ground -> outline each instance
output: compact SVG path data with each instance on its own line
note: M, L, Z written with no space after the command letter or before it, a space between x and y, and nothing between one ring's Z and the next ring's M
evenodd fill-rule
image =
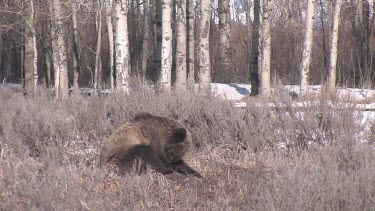
M21 93L0 89L0 208L4 210L213 210L375 210L375 155L374 151L375 129L372 109L374 96L372 90L339 89L338 96L328 97L317 94L309 100L289 95L293 91L299 96L295 86L285 87L268 99L247 97L250 86L238 84L212 84L213 96L203 96L188 92L167 94L154 92L149 89L139 88L130 95L117 93L103 97L93 96L89 97L73 96L65 100L55 100L50 96L24 97ZM131 172L125 176L120 176L109 170L98 167L98 155L105 139L118 127L137 113L143 111L168 116L182 121L192 133L194 146L187 156L186 161L203 175L204 179L174 174L165 176L152 171L139 175ZM311 86L312 91L319 92L319 87Z

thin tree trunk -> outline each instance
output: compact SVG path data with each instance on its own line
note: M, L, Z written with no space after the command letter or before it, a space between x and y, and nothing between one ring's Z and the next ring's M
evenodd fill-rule
M260 0L254 0L254 17L253 24L252 39L252 43L251 58L248 59L251 60L250 76L251 92L251 96L254 96L259 95L260 80L259 77L259 51L260 45L259 47L260 33Z
M332 34L331 41L330 59L329 72L328 85L331 92L335 89L336 81L336 77L337 57L337 46L338 40L339 26L340 16L341 4L341 0L336 0L335 5Z
M319 0L321 9L321 16L320 14L321 21L321 25L323 37L322 36L323 53L323 64L325 70L327 67L327 57L326 42L326 38L325 27L324 18L325 20L324 11L323 0Z
M44 56L43 58L46 64L45 75L45 84L46 88L49 88L51 84L52 80L51 79L53 60L51 45L51 22L52 21L48 20L46 22L46 29L43 30L43 35L41 36L45 37L44 42L43 40L44 45L43 52Z
M109 52L110 62L109 60L110 66L110 87L113 92L114 89L114 70L115 66L114 61L114 37L113 33L112 14L112 9L110 4L111 0L106 0L106 19L108 35L109 43Z
M52 64L51 59L52 61L50 53L50 46L46 46L44 50L44 59L46 64L46 68L45 83L46 88L48 88L50 87L51 79Z
M171 87L171 79L172 57L172 22L171 18L172 10L172 1L170 0L162 0L163 9L162 10L162 49L161 56L162 60L161 67L161 83L162 89L169 91Z
M221 69L215 71L219 71L217 75L220 79L231 67L231 59L230 48L231 50L230 41L230 7L229 0L218 0L218 6L219 28L219 49Z
M34 4L34 0L30 0L28 4L28 8L26 8L28 16L26 20L25 31L25 48L24 52L25 54L24 58L25 84L25 89L27 94L35 94L37 90L38 79L37 64L38 59L37 48L36 32L35 27L35 17Z
M251 10L252 6L251 0L247 0L245 1L246 23L246 54L247 58L248 58L246 62L247 66L246 65L248 76L249 80L250 79L251 59L250 61L251 55L251 43L252 29Z
M269 9L271 0L263 0L262 11L262 26L261 39L262 41L261 46L262 54L261 52L262 57L261 72L261 95L268 96L270 95L271 89L270 75L271 63L271 43L270 22L270 14Z
M186 64L187 66L186 57L187 45L186 40L187 42L186 20L186 0L182 0L177 2L177 36L176 69L176 87L178 88L182 88L182 89L186 88L187 75Z
M195 36L195 32L194 5L194 0L186 0L187 2L187 26L188 34L187 55L187 59L188 83L190 87L193 87L195 83Z
M310 69L311 55L311 51L313 40L313 30L314 10L314 4L313 0L308 0L306 19L306 28L304 46L302 58L302 62L300 68L301 80L300 89L301 95L307 95L308 93L308 78Z
M142 73L142 77L144 77L145 79L146 74L148 61L149 55L149 15L150 15L149 11L149 7L148 0L144 0L143 8L144 10L143 29L143 33L142 52L142 61L141 65Z
M155 18L154 22L155 42L154 50L153 71L152 76L154 80L158 80L160 75L161 70L161 66L162 42L162 1L160 0L154 0L154 18Z
M72 26L73 32L72 36L73 46L73 63L74 75L73 84L74 92L77 93L79 88L78 81L80 70L80 59L78 45L78 28L75 6L72 0L70 3L72 14Z
M98 5L97 12L96 22L97 40L96 52L95 63L95 67L94 88L98 94L100 93L102 78L102 72L101 53L101 42L102 34L101 36L102 30L102 12L101 5Z
M369 85L371 82L371 70L372 72L371 65L371 51L370 40L371 36L370 21L370 5L368 1L369 0L363 0L362 3L362 9L363 9L362 13L363 27L364 31L363 36L363 66L365 75L364 76L366 81ZM365 81L361 81L364 82L366 82Z
M116 90L122 90L128 93L129 89L129 73L131 72L130 63L129 40L129 33L127 25L127 4L126 0L120 0L114 4L116 4L115 9L116 7L116 69L117 73L116 82Z
M56 98L59 98L60 94L59 90L60 88L60 71L58 63L59 58L58 51L57 36L58 38L57 29L57 23L56 18L54 12L55 12L54 7L54 2L50 2L49 5L49 10L51 18L50 19L51 42L52 52L52 61L54 72L54 93Z
M210 91L207 89L209 89L211 81L211 68L209 48L209 37L210 27L211 9L210 0L202 0L201 3L201 11L200 30L199 39L200 37L199 44L200 48L199 55L199 81L200 79L199 88L202 93L203 92Z
M37 47L36 28L35 12L34 5L34 0L30 0L31 8L31 26L33 45L34 52L33 59L33 71L34 69L33 76L33 83L34 95L37 91L38 81L38 65L37 67L38 61L38 54Z
M50 13L55 15L54 20L54 32L53 32L55 36L52 40L54 46L53 51L54 49L54 58L56 65L57 63L57 68L55 68L55 92L56 97L64 98L69 96L68 77L67 56L66 51L66 47L64 41L65 34L62 20L63 14L60 0L53 0L53 11L55 12Z

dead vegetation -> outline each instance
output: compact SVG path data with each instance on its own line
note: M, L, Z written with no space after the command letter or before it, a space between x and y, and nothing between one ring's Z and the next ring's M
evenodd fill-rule
M375 210L375 156L373 142L374 135L358 124L360 117L354 108L337 106L333 109L324 102L295 110L286 99L282 106L235 108L230 102L212 97L204 97L188 93L157 94L151 90L140 87L130 95L115 94L105 97L82 97L74 96L66 100L57 101L49 97L26 98L16 93L0 92L0 210L227 210ZM187 156L186 161L205 176L201 179L176 174L164 176L152 171L139 175L134 173L121 177L109 171L98 168L98 154L104 140L118 127L134 115L143 111L164 115L181 120L193 134L194 149Z

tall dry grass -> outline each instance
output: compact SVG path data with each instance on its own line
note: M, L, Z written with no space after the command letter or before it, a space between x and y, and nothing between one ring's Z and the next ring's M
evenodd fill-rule
M375 210L375 158L373 142L359 144L357 140L371 140L373 134L357 124L360 117L354 107L340 106L339 102L322 100L317 104L295 108L287 98L270 107L261 102L251 103L245 108L236 108L229 102L209 96L201 96L188 92L157 93L145 86L139 86L129 95L115 93L105 97L87 97L73 96L65 100L55 100L47 96L27 98L21 95L0 90L0 210L7 210L211 210ZM139 176L134 173L121 177L98 167L98 154L105 138L135 114L142 111L164 115L178 119L194 133L194 147L185 159L206 178L200 179L178 175L160 175L152 170Z

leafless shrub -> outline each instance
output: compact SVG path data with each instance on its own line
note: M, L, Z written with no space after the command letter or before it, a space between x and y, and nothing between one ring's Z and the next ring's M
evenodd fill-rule
M370 140L370 133L362 133L365 129L356 125L358 119L355 108L345 106L337 101L320 101L296 108L289 99L280 99L277 103L251 102L244 108L236 108L229 102L209 96L199 96L188 91L184 92L159 93L146 86L138 86L130 94L114 93L105 97L92 96L87 98L75 96L58 101L45 97L26 98L21 95L0 93L0 209L9 210L160 210L164 209L179 210L368 210L375 208L375 153L368 143L357 143L358 133ZM97 167L98 153L105 138L116 128L137 113L143 111L167 116L181 120L195 136L195 148L187 156L187 162L203 174L204 179L175 175L163 176L151 170L141 175L131 173L122 177Z

